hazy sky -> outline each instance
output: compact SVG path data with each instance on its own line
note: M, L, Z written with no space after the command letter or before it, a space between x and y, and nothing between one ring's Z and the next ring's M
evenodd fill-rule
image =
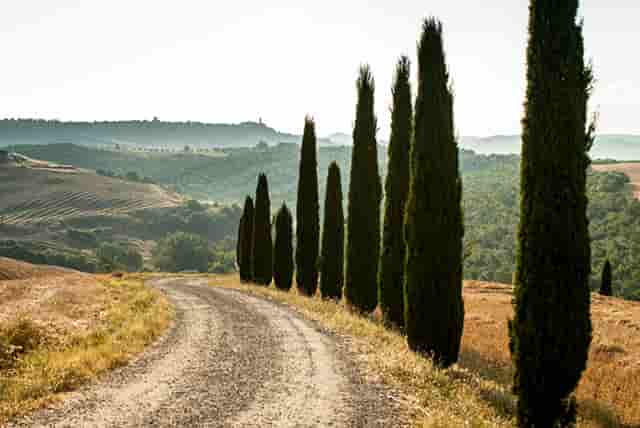
M390 91L396 57L405 52L414 59L422 18L433 14L443 20L447 55L455 90L456 127L460 135L481 135L519 133L524 90L527 0L422 0L343 0L339 1L249 0L222 1L208 0L7 0L0 13L0 117L55 117L64 120L151 119L154 115L164 120L197 120L211 122L238 122L262 118L270 127L301 134L305 112L315 116L319 135L351 130L355 107L355 81L359 63L370 62L377 82L377 110L381 138L388 138ZM636 0L583 0L581 13L584 18L587 54L593 61L598 82L592 106L600 112L600 132L640 133L640 26L640 2Z

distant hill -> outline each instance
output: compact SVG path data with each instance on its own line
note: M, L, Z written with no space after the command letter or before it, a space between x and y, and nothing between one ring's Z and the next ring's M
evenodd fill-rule
M640 160L640 136L626 135L610 135L605 134L597 136L596 141L591 151L591 157L594 159L610 159L622 161L636 160ZM521 150L521 137L517 135L502 135L483 138L477 137L460 137L460 143L461 147L467 149L472 150L480 154L520 154Z
M301 137L291 134L280 132L262 123L248 122L237 124L215 124L195 122L133 121L101 122L69 122L23 119L16 120L6 119L0 121L0 145L70 143L88 146L112 146L116 145L137 146L157 146L230 147L254 146L260 142L272 145L284 142L299 142Z

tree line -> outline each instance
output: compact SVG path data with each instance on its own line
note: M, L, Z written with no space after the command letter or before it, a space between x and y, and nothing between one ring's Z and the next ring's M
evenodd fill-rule
M461 203L462 187L453 113L454 98L444 51L442 25L436 18L425 19L418 47L418 82L416 99L412 104L409 59L400 57L395 72L384 221L381 225L382 186L378 168L374 78L368 65L361 66L356 84L357 100L345 230L339 167L334 163L329 167L321 243L320 236L315 121L306 117L301 149L296 217L295 281L299 292L310 297L319 293L324 298L343 298L348 306L367 314L379 306L387 324L405 331L409 348L430 357L442 368L457 362L463 329L464 305L462 294L464 221ZM520 190L520 221L518 231L514 298L515 316L509 323L510 347L515 368L514 391L518 395L517 420L520 427L551 427L572 425L576 418L575 388L585 368L592 335L589 280L591 255L587 216L586 172L590 162L588 153L593 141L594 125L587 125L587 107L592 81L591 69L585 64L582 28L576 21L578 1L531 0L527 57L527 85L523 131ZM275 246L271 242L271 219L267 177L260 174L255 201L247 197L239 231L238 260L242 280L268 286L274 278L277 289L290 290L294 277L293 216L284 203L276 215ZM610 268L602 280L610 284Z

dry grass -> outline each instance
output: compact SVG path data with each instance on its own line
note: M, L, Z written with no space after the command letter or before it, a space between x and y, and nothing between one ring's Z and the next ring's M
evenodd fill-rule
M510 392L513 372L508 349L507 320L512 314L512 286L468 281L464 289L466 308L465 328L459 364L447 370L436 369L429 360L409 351L403 337L398 333L385 329L376 320L353 314L341 303L305 298L295 292L283 293L273 289L239 283L236 275L213 277L211 283L216 286L243 290L290 305L308 318L316 320L335 333L348 336L356 352L366 364L370 376L376 377L405 391L407 395L403 399L412 415L416 427L511 427L514 421L515 397ZM640 427L640 304L593 295L594 336L588 367L578 388L579 412L579 427Z
M68 273L69 271L65 269L51 266L32 265L32 264L3 257L0 257L0 281L7 281L12 280L37 278L45 276L52 276L52 274L59 274Z
M142 281L130 279L115 279L67 272L37 279L0 282L0 350L0 412L0 425L13 417L25 414L61 398L63 393L73 390L110 369L123 365L161 334L169 326L172 316L170 305L161 294L144 286Z
M640 162L635 163L624 163L612 164L592 165L592 168L597 171L603 171L601 172L612 171L621 172L625 174L629 177L631 181L630 185L634 195L638 199L640 199Z

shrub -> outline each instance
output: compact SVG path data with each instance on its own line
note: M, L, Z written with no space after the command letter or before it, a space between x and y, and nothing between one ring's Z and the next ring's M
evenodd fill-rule
M153 253L153 261L156 267L163 271L170 272L176 272L193 270L200 272L207 272L208 268L210 252L207 241L199 236L181 232L179 232L168 236L159 242Z

